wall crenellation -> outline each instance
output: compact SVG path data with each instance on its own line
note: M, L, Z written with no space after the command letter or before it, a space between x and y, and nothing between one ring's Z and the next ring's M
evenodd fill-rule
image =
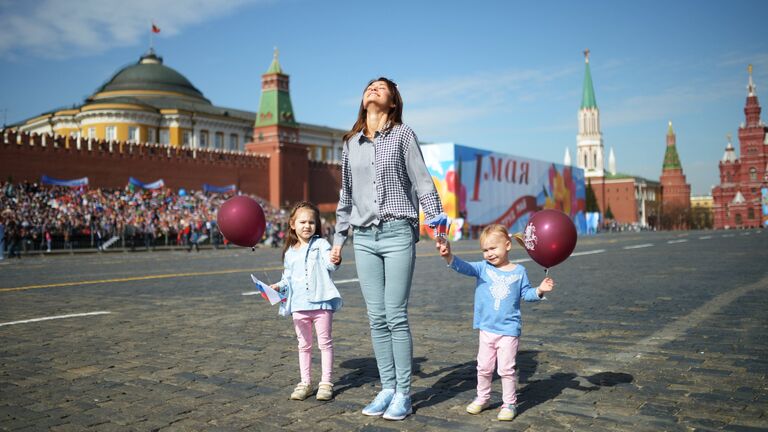
M50 150L57 151L64 151L71 154L96 154L117 159L124 159L128 157L141 158L154 157L190 164L211 165L229 165L243 167L267 168L269 161L269 155L257 155L221 149L200 149L176 148L154 143L139 143L119 141L109 141L90 138L71 137L59 135L28 133L6 129L2 131L2 144L6 146L17 144L17 150L25 149L37 152Z

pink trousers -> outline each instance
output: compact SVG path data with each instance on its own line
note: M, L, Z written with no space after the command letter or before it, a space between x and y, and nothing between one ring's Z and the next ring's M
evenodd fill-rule
M312 332L312 327L314 326L318 341L318 346L321 352L321 382L331 382L333 363L332 319L333 311L329 310L315 310L311 311L304 311L294 312L292 316L298 340L299 364L301 377L301 381L308 384L311 383L311 366L313 341Z
M497 371L502 383L502 398L504 404L516 404L516 387L515 366L519 337L499 335L479 330L479 347L477 359L477 402L484 403L490 400L491 386L494 368L498 362Z

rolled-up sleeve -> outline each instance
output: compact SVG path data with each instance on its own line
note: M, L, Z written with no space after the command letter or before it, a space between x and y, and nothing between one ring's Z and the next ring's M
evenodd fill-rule
M339 201L336 212L336 225L333 244L335 246L343 246L348 237L348 232L350 225L350 217L353 203L352 200L352 180L349 163L349 155L345 144L342 156L341 171L341 185Z

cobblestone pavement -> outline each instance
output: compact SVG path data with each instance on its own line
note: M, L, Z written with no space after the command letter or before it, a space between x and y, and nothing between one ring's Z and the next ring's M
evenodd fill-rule
M500 402L500 381L494 380L493 409L472 417L463 411L474 395L477 333L472 327L472 280L447 270L429 241L420 242L410 307L414 344L413 415L400 423L362 416L359 411L376 394L378 382L351 246L345 249L343 266L335 275L346 304L334 319L336 395L332 402L287 400L298 378L296 343L291 322L257 296L242 295L253 290L248 273L274 282L280 274L278 249L99 254L33 258L0 262L0 430L110 431L285 430L291 431L504 430L535 431L678 431L701 430L754 431L768 429L768 231L603 234L580 239L575 254L551 272L558 284L547 302L523 305L524 326L520 352L519 416L511 423L495 419ZM456 254L472 261L481 257L475 240L455 243ZM542 268L530 261L524 263L534 284L543 278ZM97 312L106 313L32 322L17 322L30 319ZM520 248L514 248L511 259L528 258Z

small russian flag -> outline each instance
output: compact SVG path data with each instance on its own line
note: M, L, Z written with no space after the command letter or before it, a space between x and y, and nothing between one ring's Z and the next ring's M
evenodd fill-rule
M434 234L435 238L443 238L447 237L450 229L450 220L445 214L441 213L441 214L437 216L431 220L426 222L428 226L434 230Z
M269 301L271 305L286 301L285 297L277 291L268 286L251 274L251 277L261 295L265 300Z

